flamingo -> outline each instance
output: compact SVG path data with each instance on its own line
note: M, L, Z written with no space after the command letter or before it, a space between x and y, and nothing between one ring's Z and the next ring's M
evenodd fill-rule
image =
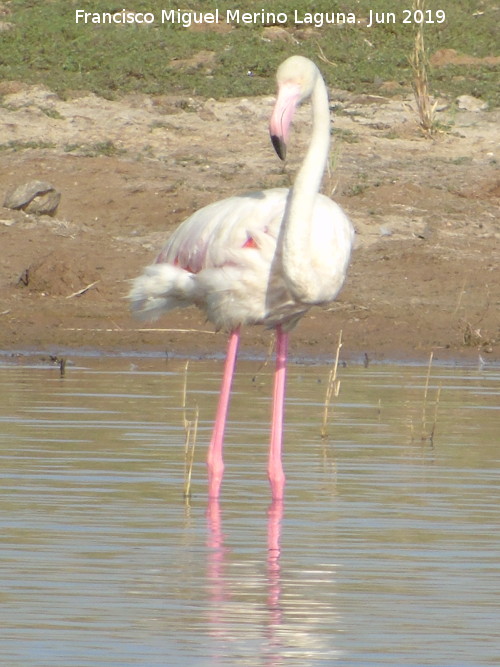
M270 445L267 470L273 500L283 499L285 479L282 463L282 440L287 352L289 332L312 306L326 304L334 300L344 282L354 236L352 224L341 208L327 197L318 193L329 153L330 119L327 90L320 71L311 60L296 55L285 60L277 70L278 93L269 126L272 143L280 159L284 160L291 122L297 106L309 97L312 101L312 135L308 149L291 189L276 188L234 196L205 206L186 219L173 233L157 258L133 283L129 296L133 313L145 319L155 319L168 310L196 305L216 327L230 332L220 394L207 460L209 499L218 498L224 470L223 441L231 388L242 325L261 324L276 330L276 353Z

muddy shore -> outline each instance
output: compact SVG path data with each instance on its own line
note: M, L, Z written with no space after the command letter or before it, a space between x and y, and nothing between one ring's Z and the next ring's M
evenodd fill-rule
M56 216L39 216L5 208L0 211L0 349L7 352L28 350L56 354L69 349L198 356L223 354L226 340L193 309L174 312L150 326L132 320L125 298L129 282L153 259L171 230L198 207L235 193L290 184L308 138L308 108L301 109L290 145L290 159L284 170L270 148L266 127L273 97L220 101L136 96L113 102L84 94L65 101L44 88L11 83L0 109L0 142L3 146L0 197L10 188L36 178L51 182L62 195ZM333 357L340 329L343 333L343 356L347 359L407 359L425 362L433 350L436 359L499 361L500 229L498 217L500 186L497 164L500 135L500 111L449 111L444 103L441 120L448 128L429 141L420 133L410 98L355 96L344 91L331 90L335 132L330 173L325 177L324 190L348 212L356 229L356 247L345 286L336 303L327 309L314 309L300 323L292 336L291 353L298 359ZM270 333L255 326L244 331L242 354L265 356L269 350Z

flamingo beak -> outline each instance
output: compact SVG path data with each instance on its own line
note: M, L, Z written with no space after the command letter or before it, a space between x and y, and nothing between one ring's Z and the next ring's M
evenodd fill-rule
M300 88L297 84L290 83L280 85L276 102L270 120L269 128L272 144L277 154L281 160L285 160L288 136L293 116L301 97Z

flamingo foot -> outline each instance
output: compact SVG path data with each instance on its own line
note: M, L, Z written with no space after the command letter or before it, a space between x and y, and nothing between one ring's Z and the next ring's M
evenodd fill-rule
M271 488L271 493L273 501L279 501L283 500L284 496L284 492L286 479L283 470L284 469L280 466L276 469L268 470L268 477Z
M207 465L208 469L208 495L209 499L218 499L220 495L220 490L223 478L224 466L221 459L218 463L208 461Z

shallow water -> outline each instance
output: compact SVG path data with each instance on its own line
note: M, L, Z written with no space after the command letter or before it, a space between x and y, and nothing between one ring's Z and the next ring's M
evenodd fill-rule
M425 404L426 367L389 365L340 368L341 387L330 413L328 439L319 436L328 367L292 365L289 373L284 462L288 480L285 503L271 503L265 475L271 370L254 362L239 363L226 438L226 473L220 503L207 504L204 458L220 380L221 362L191 361L187 374L187 410L182 409L185 361L77 358L61 379L55 366L5 360L0 361L0 640L1 664L49 666L156 665L216 666L221 665L500 665L499 612L500 537L499 444L500 370L433 366ZM184 502L184 416L193 421L196 405L200 413L190 503Z

